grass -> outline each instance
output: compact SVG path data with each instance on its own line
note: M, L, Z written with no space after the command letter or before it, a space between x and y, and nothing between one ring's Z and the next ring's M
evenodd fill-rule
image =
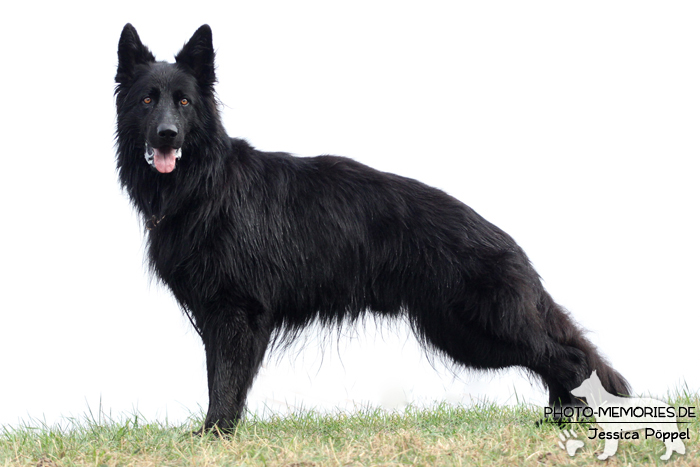
M603 440L587 440L587 425L577 425L578 438L586 444L574 457L569 457L557 444L562 429L552 424L535 425L542 415L542 408L524 405L505 407L489 403L481 403L470 407L439 405L428 409L410 408L403 412L388 412L369 408L352 414L322 414L310 412L263 420L251 416L239 426L234 435L222 438L212 434L194 436L189 434L200 425L202 419L196 416L181 426L145 422L138 414L117 421L98 413L97 420L91 413L83 420L66 420L62 425L50 426L33 421L14 428L5 427L0 434L0 466L21 466L46 467L88 465L95 466L244 466L261 465L295 467L338 466L381 466L417 465L436 466L485 465L492 466L534 465L665 465L659 458L665 448L658 440L621 441L616 455L602 463L595 456L602 451ZM686 455L674 454L670 462L675 466L700 466L700 455L697 438L700 434L700 422L695 418L689 424L691 440L686 442ZM673 405L693 406L700 410L700 397L683 392L669 398Z

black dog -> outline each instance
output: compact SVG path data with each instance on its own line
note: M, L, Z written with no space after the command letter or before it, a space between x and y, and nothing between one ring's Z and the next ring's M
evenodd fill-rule
M551 299L526 256L512 238L453 197L414 180L375 170L347 158L328 156L305 158L258 151L242 140L229 138L221 123L214 91L215 75L211 30L207 25L200 27L171 63L158 62L140 40L134 27L127 23L120 38L116 79L117 131L117 164L121 183L147 225L149 263L154 273L170 288L203 339L206 354L210 402L204 428L232 429L242 415L247 394L272 338L292 336L312 322L335 325L355 320L368 310L384 316L407 316L420 342L471 368L490 369L520 366L541 377L550 392L550 404L573 404L569 390L578 386L595 370L609 393L629 394L627 382L605 362L567 313Z

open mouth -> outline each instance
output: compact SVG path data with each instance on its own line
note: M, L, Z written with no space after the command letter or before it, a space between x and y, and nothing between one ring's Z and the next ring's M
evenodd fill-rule
M176 161L182 157L181 148L175 148L170 146L166 146L158 148L153 148L146 144L144 157L148 163L161 173L170 173L175 169Z

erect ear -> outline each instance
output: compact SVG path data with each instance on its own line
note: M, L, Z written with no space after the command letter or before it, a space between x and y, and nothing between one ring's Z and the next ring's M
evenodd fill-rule
M212 32L210 26L205 24L198 29L175 57L176 63L187 68L192 73L203 88L212 87L216 81L214 61L215 54L212 42Z
M118 67L115 81L120 84L126 84L133 78L135 67L140 64L155 62L155 58L148 48L143 45L134 27L128 22L124 27L120 37L118 49Z

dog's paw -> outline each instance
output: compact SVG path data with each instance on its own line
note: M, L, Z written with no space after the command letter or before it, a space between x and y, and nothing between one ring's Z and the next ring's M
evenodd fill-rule
M559 433L559 437L561 441L558 442L559 447L564 450L572 457L575 455L576 451L584 446L584 442L577 439L571 439L574 438L578 438L574 430L568 430L564 429L563 433Z

